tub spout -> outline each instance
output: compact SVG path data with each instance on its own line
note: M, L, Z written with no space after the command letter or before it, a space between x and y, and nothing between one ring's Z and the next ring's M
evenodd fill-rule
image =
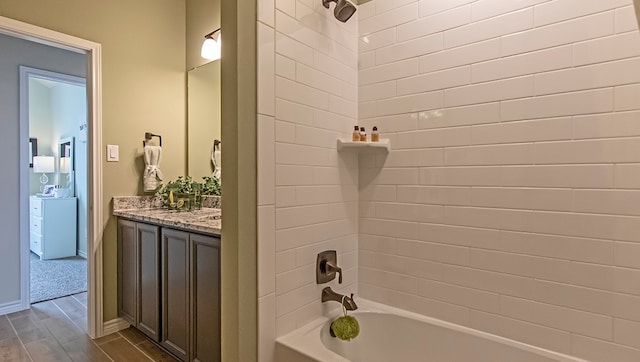
M322 299L321 299L323 303L327 301L335 301L342 304L347 310L355 310L358 308L353 298L353 292L350 297L337 293L330 288L332 287L325 287L322 291Z

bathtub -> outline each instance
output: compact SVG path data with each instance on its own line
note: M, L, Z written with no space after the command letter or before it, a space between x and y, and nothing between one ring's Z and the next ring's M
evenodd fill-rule
M276 342L276 357L278 362L308 362L315 361L338 362L393 362L397 361L410 362L548 362L556 361L569 362L587 362L582 360L451 323L394 308L358 298L359 310L349 314L356 316L360 325L360 335L349 343L330 336L329 331L330 322L338 316L337 312L329 318L322 317L285 336L278 338Z

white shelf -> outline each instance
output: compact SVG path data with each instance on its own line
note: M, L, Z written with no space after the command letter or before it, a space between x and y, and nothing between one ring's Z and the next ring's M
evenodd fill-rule
M356 142L348 140L338 139L337 142L337 147L338 151L347 150L363 151L367 150L371 150L373 151L378 150L390 151L390 139L381 139L377 142Z

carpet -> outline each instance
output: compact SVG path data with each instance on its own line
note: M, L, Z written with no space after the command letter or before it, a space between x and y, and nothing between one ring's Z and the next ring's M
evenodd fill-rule
M31 253L30 280L31 303L35 303L87 291L87 264L86 259L77 256L68 258L48 260L39 260L37 255Z

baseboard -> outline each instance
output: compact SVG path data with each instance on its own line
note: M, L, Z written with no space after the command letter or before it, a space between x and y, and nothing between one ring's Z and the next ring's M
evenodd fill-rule
M77 250L77 255L83 258L87 259L87 253L83 251Z
M130 325L128 322L121 318L116 318L111 320L110 320L103 323L103 331L102 335L105 336L125 329L129 327Z
M11 313L17 312L22 310L26 310L24 309L20 300L12 302L6 303L0 305L0 315L10 314Z

